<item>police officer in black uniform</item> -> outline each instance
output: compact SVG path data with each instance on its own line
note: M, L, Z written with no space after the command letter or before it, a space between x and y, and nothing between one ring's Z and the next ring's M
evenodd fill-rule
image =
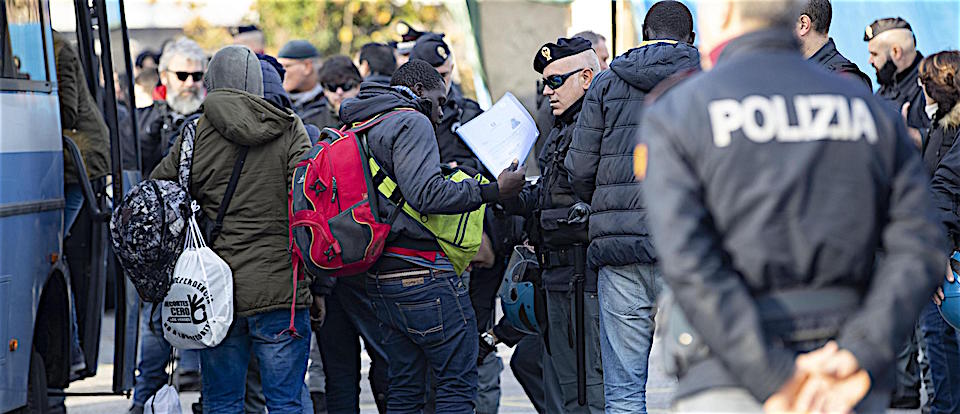
M729 0L700 3L700 36L713 64L710 71L692 77L662 95L643 117L640 145L650 149L635 153L638 176L644 177L652 229L665 277L680 309L666 315L666 344L678 367L680 382L674 408L678 411L759 411L762 407L776 411L849 411L856 403L858 412L884 412L893 384L891 373L896 352L945 271L945 239L934 217L925 171L899 114L860 86L803 63L797 40L790 30L796 19L795 0Z
M924 112L925 100L918 82L918 66L924 56L916 49L916 38L909 23L901 18L880 18L866 27L863 40L867 42L870 55L870 61L876 70L877 80L880 87L876 95L896 103L898 111L908 102L907 126L919 130L919 132L911 132L917 140L930 125L930 119Z
M829 30L832 19L832 6L830 0L808 0L797 21L795 32L800 41L802 53L807 59L820 65L829 70L863 83L872 92L872 84L870 78L859 69L857 65L846 58L837 50L835 42L829 35Z
M445 82L448 91L441 120L437 128L437 137L440 153L441 162L456 166L465 166L486 173L473 151L466 145L456 132L461 125L471 120L483 112L480 108L478 103L464 97L460 86L453 82L454 61L450 48L443 39L445 35L438 33L426 33L418 38L410 55L410 59L419 59L425 61L438 70ZM494 178L487 173L488 178Z
M548 97L556 119L538 159L542 174L537 184L527 186L518 197L502 202L506 210L526 217L531 241L536 247L542 271L542 282L547 293L547 310L549 322L545 336L549 353L543 364L550 364L557 378L544 378L545 381L559 380L563 411L603 413L604 405L602 369L600 364L599 331L599 319L595 271L587 269L585 274L584 331L586 350L586 406L579 406L575 345L573 282L577 257L584 258L586 246L589 242L586 219L589 214L589 206L577 198L569 182L568 173L563 164L585 93L599 69L599 61L588 40L578 37L570 39L562 38L555 43L547 43L538 50L534 60L534 69L544 75L544 94Z

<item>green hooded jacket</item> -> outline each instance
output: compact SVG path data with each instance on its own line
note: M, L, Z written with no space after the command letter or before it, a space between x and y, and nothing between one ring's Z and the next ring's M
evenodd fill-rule
M236 190L225 217L221 234L211 248L230 265L234 277L234 308L238 316L247 316L291 307L293 287L292 260L289 252L288 207L287 200L292 173L300 157L310 148L310 141L300 119L292 113L280 110L259 96L236 89L224 88L209 92L201 109L202 114L198 122L191 173L190 192L208 218L215 219L231 175L239 146L245 145L250 147ZM177 180L181 138L177 138L169 153L150 175L155 179ZM310 305L309 279L298 282L296 306L302 308Z
M57 77L60 115L63 135L69 137L77 144L86 167L88 177L93 180L108 175L110 167L109 142L109 132L95 100L88 89L82 65L76 50L66 35L55 32L53 36ZM74 184L79 182L76 169L72 157L64 150L64 176L66 184Z

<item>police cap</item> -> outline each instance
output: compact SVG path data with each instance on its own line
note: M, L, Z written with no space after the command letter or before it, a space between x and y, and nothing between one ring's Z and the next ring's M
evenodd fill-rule
M424 60L432 66L437 67L443 65L450 55L450 49L443 39L445 34L437 33L426 33L418 38L410 55L410 59L417 59Z
M566 57L578 54L592 48L590 41L578 36L571 38L558 38L556 43L546 43L539 49L535 57L533 66L536 71L542 74L545 67L554 61Z
M889 30L898 29L906 29L912 31L912 29L909 23L900 17L894 18L885 18L876 20L866 27L863 40L868 42L881 33Z

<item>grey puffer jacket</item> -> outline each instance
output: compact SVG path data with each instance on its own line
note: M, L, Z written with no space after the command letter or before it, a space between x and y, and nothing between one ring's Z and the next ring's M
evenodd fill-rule
M423 108L418 98L406 88L385 86L369 82L363 82L358 98L348 99L341 105L340 116L346 124L365 121L375 116L395 109L408 108L417 110L397 114L370 128L366 134L372 156L389 176L396 181L405 202L421 214L453 214L467 212L478 208L484 203L496 201L500 190L496 183L482 185L472 179L456 182L445 180L442 174L440 158L434 127L426 116L419 112ZM435 236L417 221L401 213L393 225L386 247L401 247L406 249L439 251ZM379 217L389 217L395 207L379 194Z
M589 223L590 244L588 250L588 262L591 268L656 262L657 257L650 239L646 221L646 205L641 184L636 181L633 172L633 153L640 127L641 112L646 95L661 81L678 72L699 67L699 52L689 44L666 41L653 41L644 43L616 58L608 70L600 73L594 80L584 99L581 112L565 162L572 186L579 198L590 203L593 211ZM682 121L683 114L677 114L678 122Z

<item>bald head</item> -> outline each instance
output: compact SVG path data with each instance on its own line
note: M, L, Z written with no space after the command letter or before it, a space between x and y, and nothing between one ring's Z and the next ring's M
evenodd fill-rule
M868 42L868 48L870 55L869 62L873 65L875 69L879 70L890 61L896 68L896 73L900 73L910 67L916 58L917 54L915 37L912 31L908 29L891 29L879 33Z
M555 116L560 116L575 103L583 97L591 84L594 77L600 70L600 63L596 53L592 48L582 52L553 61L544 68L543 75L546 80L543 95L549 97L552 111ZM554 87L550 85L552 78L562 82Z
M698 31L700 36L702 49L709 51L724 41L755 31L767 28L777 27L790 28L801 10L803 2L799 0L714 0L698 2Z

